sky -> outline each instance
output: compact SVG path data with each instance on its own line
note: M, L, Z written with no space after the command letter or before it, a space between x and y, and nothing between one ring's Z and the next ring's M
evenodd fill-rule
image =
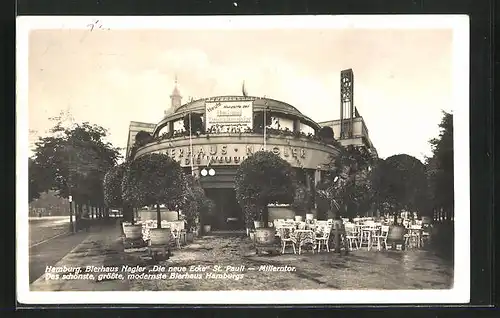
M68 109L77 123L87 121L107 128L110 134L109 139L115 146L125 148L130 121L157 123L162 119L164 112L169 106L176 75L184 103L190 98L199 98L222 95L241 95L242 81L250 96L265 96L291 104L305 115L318 122L339 118L340 70L351 68L354 73L354 103L366 123L370 138L382 159L403 152L422 160L432 152L428 140L437 137L443 110L452 111L452 29L446 29L250 29L244 30L192 28L188 29L125 30L104 29L96 31L85 29L56 29L32 30L29 35L28 97L30 141L45 134L54 123L48 119Z

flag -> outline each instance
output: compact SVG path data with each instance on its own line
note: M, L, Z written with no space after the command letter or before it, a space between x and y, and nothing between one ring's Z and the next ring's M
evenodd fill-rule
M248 95L245 87L245 83L243 80L242 88L242 92L243 96L247 97Z

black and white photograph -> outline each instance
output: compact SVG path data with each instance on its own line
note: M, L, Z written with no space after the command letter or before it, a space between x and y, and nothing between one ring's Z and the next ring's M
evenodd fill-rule
M470 297L469 120L469 22L466 16L452 15L347 16L23 17L17 18L17 171L17 274L18 301L26 304L145 304L302 304L467 303Z

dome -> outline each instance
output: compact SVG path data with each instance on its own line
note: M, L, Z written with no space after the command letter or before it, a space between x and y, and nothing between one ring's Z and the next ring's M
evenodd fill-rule
M205 113L205 102L216 100L225 101L223 100L231 101L240 99L241 100L248 100L253 101L253 111L263 111L266 107L269 111L287 116L297 117L301 119L301 121L308 124L314 128L321 129L320 125L308 117L304 115L295 107L287 103L269 98L232 95L227 95L225 96L217 96L195 100L182 105L174 110L170 109L166 112L165 117L157 126L157 129L161 129L161 127L165 126L168 121L178 120L184 117L188 112ZM178 92L177 86L176 86L173 93Z

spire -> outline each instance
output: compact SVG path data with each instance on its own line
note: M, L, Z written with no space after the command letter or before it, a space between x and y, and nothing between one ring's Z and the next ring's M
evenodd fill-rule
M171 106L173 109L174 110L178 108L182 105L182 97L179 91L178 86L178 79L176 74L175 76L175 84L174 89L171 96L170 95L171 101Z

